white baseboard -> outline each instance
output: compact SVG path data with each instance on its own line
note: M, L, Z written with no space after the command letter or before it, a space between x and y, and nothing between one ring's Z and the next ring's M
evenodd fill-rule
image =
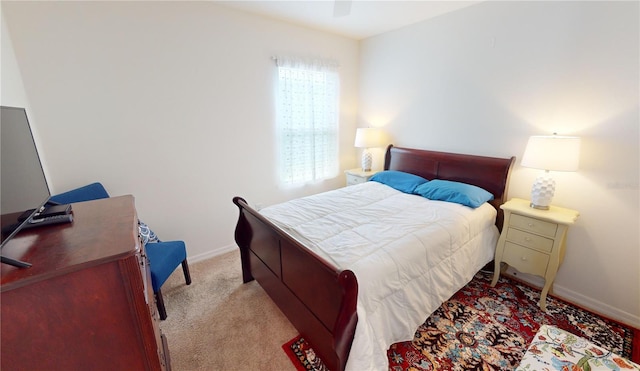
M205 260L238 249L237 245L233 244L228 245L220 247L206 252L201 254L190 256L188 258L188 263L195 263L199 261Z
M632 326L636 328L640 328L640 317L613 307L607 304L581 294L567 288L554 283L553 288L553 295L569 302L573 303L617 321ZM544 286L544 278L519 272L509 267L505 273L538 287Z

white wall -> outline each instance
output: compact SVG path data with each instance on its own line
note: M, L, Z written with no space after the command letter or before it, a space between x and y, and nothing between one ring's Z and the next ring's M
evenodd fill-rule
M575 173L555 173L557 189L553 204L578 210L581 214L576 224L569 230L566 256L554 284L557 294L630 323L640 325L640 288L639 135L639 2L491 2L479 4L408 27L365 40L361 45L359 121L385 123L395 145L497 156L516 156L518 160L511 179L509 196L528 199L531 185L539 171L519 167L528 136L554 133L576 135L583 137L580 170Z
M4 106L10 106L25 107L27 104L27 99L24 91L23 84L17 61L13 49L12 41L10 39L3 13L0 6L0 24L1 28L0 35L0 67L0 100Z
M313 56L339 60L341 81L340 154L341 170L358 166L353 145L356 122L358 43L353 40L247 14L208 2L1 2L14 50L5 44L6 36L3 31L3 48L15 53L19 70L3 66L3 89L6 74L21 73L32 123L40 135L40 150L45 161L52 194L100 180L111 195L134 194L140 218L152 227L162 239L184 239L191 259L203 258L233 247L233 234L238 212L231 200L237 194L253 204L268 204L341 186L345 180L343 174L334 179L294 189L279 189L275 162L273 93L275 72L274 55Z

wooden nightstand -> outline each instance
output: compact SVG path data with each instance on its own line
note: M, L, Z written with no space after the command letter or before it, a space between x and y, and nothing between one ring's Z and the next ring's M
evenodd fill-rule
M491 285L495 287L501 272L501 262L504 262L521 272L542 276L545 280L540 299L540 308L546 312L546 298L551 288L558 269L564 258L565 252L565 240L568 227L574 223L579 216L579 212L574 210L551 206L549 210L539 210L530 207L527 200L514 198L500 206L504 211L504 226L496 247L494 275Z
M345 170L346 176L346 185L348 186L363 183L367 181L374 175L378 172L377 170L363 171L360 167L355 169Z

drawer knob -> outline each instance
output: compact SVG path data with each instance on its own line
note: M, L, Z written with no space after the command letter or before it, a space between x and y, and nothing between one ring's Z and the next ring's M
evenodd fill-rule
M525 256L522 256L521 259L521 260L525 262L529 259Z
M529 237L525 237L524 239L526 242L530 242L533 240Z
M533 227L536 225L533 223L528 223L527 226L529 227Z

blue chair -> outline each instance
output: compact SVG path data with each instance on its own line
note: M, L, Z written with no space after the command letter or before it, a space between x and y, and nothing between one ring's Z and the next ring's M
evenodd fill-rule
M153 291L161 320L167 319L167 315L161 291L161 287L177 267L181 264L187 285L191 285L191 279L187 259L185 242L181 241L159 241L157 242L150 242L145 244L145 248L149 263L151 274ZM50 201L57 203L64 204L88 201L98 199L109 198L109 195L101 183L97 182L50 197Z
M87 201L100 199L109 198L109 195L106 190L101 183L96 182L85 186L81 187L59 194L50 197L50 201L61 204L67 204Z

